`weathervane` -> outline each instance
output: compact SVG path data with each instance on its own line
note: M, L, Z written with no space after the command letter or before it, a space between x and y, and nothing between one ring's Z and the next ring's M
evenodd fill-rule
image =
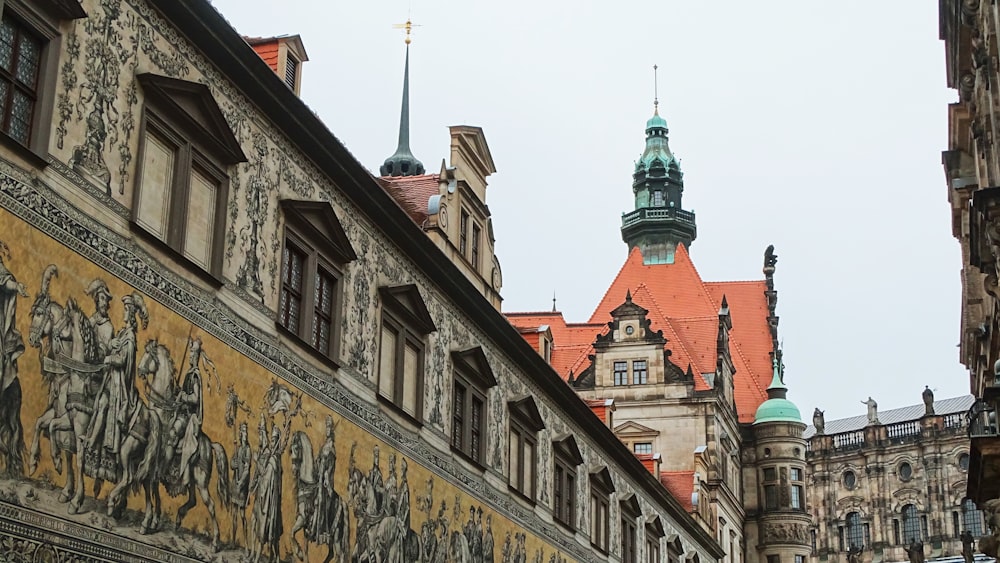
M393 28L398 29L405 29L405 44L408 45L411 43L411 35L413 27L420 27L420 25L413 24L410 18L408 17L407 22L400 24L393 24Z

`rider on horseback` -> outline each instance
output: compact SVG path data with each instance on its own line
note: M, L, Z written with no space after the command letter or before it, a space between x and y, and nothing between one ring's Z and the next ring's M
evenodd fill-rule
M137 337L140 321L143 329L147 328L149 317L144 300L140 294L134 293L122 297L125 325L109 343L108 353L103 362L107 368L87 441L88 447L92 449L101 443L111 453L117 455L126 434L128 422L137 410L139 398L135 383L137 344ZM112 481L116 478L112 475L102 476Z
M89 319L97 337L98 345L98 357L105 358L109 354L111 342L115 335L115 331L109 316L109 311L112 295L105 281L101 279L95 279L89 284L84 293L93 299L95 306L95 311Z
M202 430L203 414L201 367L203 361L209 366L215 366L204 352L201 339L197 337L189 340L190 350L189 367L176 398L177 409L167 437L165 453L166 468L170 468L177 446L180 441L180 469L181 485L186 486L190 479L190 462L198 447L198 438Z

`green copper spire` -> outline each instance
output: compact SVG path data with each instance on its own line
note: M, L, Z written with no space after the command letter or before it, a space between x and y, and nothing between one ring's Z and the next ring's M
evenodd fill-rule
M777 349L773 358L773 379L767 390L769 399L760 405L755 416L754 425L767 422L802 422L801 415L796 405L787 399L787 388L783 382L783 373L784 367L781 358L781 350Z
M423 165L411 152L409 145L409 87L408 83L409 65L409 48L410 40L409 35L412 25L409 19L405 25L407 30L403 88L401 113L399 130L398 145L394 154L387 158L380 168L380 175L385 176L411 176L424 174L425 170Z
M635 210L622 215L622 237L631 249L637 247L641 250L645 264L672 263L675 249L679 243L689 247L696 237L695 213L682 209L683 179L679 161L672 153L669 147L667 122L659 113L658 87L654 96L654 114L645 124L645 147L634 168L632 189L635 199Z

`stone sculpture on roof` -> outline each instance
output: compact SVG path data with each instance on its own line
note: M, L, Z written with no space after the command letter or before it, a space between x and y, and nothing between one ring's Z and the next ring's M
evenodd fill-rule
M815 428L817 436L825 433L825 422L824 411L820 410L821 409L815 407L813 417L813 424Z
M860 402L868 407L868 424L879 424L877 413L877 402L869 396L868 400Z
M929 386L925 386L925 389L922 393L922 397L925 407L925 415L935 415L934 404L934 396L933 391L929 389Z

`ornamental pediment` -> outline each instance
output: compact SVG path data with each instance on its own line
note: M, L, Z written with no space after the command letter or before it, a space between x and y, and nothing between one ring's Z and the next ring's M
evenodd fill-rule
M627 436L631 437L636 436L656 436L660 434L660 432L656 430L632 421L628 421L618 426L614 429L614 433L619 436Z

